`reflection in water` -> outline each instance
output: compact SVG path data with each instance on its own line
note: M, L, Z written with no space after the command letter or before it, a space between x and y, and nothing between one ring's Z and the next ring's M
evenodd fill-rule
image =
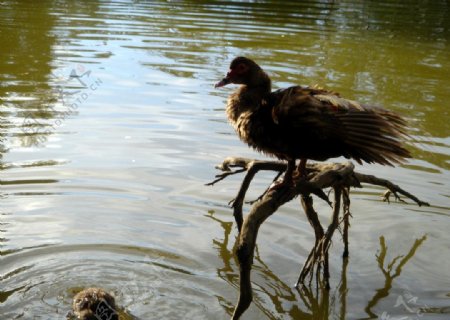
M53 118L55 114L52 107L56 100L48 81L52 70L52 49L55 39L51 35L55 22L55 16L49 14L49 8L35 3L31 11L24 2L18 1L2 5L1 11L4 28L0 34L0 39L3 46L9 50L0 50L0 62L2 70L0 92L0 97L3 101L2 112L8 117L2 117L1 130L2 139L0 147L3 153L8 150L13 139L21 140L20 146L31 146L37 144L39 136L33 130L45 130L48 126L49 119ZM36 120L32 123L23 123L26 118ZM15 25L18 21L22 21L20 28Z
M184 313L191 308L200 314L194 319L215 319L226 310L230 314L235 302L224 288L222 278L236 288L238 278L232 253L227 247L232 226L223 221L224 240L214 240L224 266L215 274L216 255L211 248L211 238L218 238L198 214L204 210L219 210L231 188L226 183L223 190L208 191L201 185L211 177L214 164L225 155L249 155L249 150L238 141L227 124L222 110L227 92L214 91L212 86L235 55L248 55L260 62L270 74L276 86L319 84L360 101L377 103L407 116L412 122L413 137L421 143L413 146L414 158L409 166L386 171L396 181L410 183L413 192L421 193L436 206L426 209L391 205L388 218L371 209L376 192L358 193L366 221L358 225L370 231L354 240L363 244L373 243L365 237L385 233L401 244L405 225L420 235L427 231L433 250L419 252L415 259L429 260L448 243L448 204L449 132L448 109L450 78L448 1L409 2L349 1L198 1L141 1L1 0L0 5L0 257L0 318L33 318L36 310L46 319L53 319L55 311L68 304L67 289L83 285L107 283L109 288L126 287L132 274L143 284L154 275L144 263L124 263L122 254L114 250L94 254L82 245L116 244L142 248L153 248L191 258L187 274L175 270L184 270L184 263L177 259L171 262L173 279L184 277L183 289L166 281L159 286L161 303L171 297L171 304L134 302L146 289L135 294L124 294L125 306L133 306L135 314L147 319L172 311ZM352 300L351 283L346 284L345 265L339 290L327 292L297 292L281 281L257 255L255 272L275 287L262 286L255 302L269 318L291 317L333 316L343 319L347 312L345 300ZM425 287L447 287L448 272L436 265L423 263L419 266L411 264L413 277ZM289 231L294 223L285 216L278 214L271 238ZM39 249L54 244L78 247L72 253L60 252L39 257ZM422 288L420 294L438 308L449 300L438 302ZM36 253L36 259L25 260L27 253ZM11 268L4 266L13 257L17 258ZM294 253L299 242L292 246L281 242ZM374 231L378 225L386 225L388 230ZM392 215L398 216L401 226L391 220ZM445 264L448 258L446 254L438 257ZM367 274L371 265L360 268ZM301 238L299 244L304 245L309 239ZM18 272L6 279L12 269ZM379 169L365 166L366 171Z
M336 319L345 320L347 316L346 312L349 289L347 274L349 259L343 259L342 263L341 278L337 287L331 290L327 290L322 286L315 287L303 286L297 289L290 286L273 273L268 265L264 262L256 249L252 276L259 275L264 280L264 284L253 283L255 293L253 303L270 319L278 319L281 314L288 316L292 319L302 319L323 320ZM426 234L421 238L416 240L406 255L399 255L390 262L386 262L387 249L384 236L380 236L380 249L376 257L377 265L385 277L384 287L377 290L374 295L367 303L365 311L370 317L366 319L375 319L379 318L372 310L382 299L388 297L394 279L401 275L402 269L415 254L417 250L426 239ZM208 217L219 224L224 231L223 240L214 239L213 243L224 266L218 270L218 276L238 290L239 282L239 272L233 250L228 249L230 245L230 236L233 223L223 221L214 216L214 212L210 211ZM219 301L226 310L228 314L232 315L234 308L234 302L226 301L220 296Z
M2 72L0 90L0 97L2 104L0 123L0 158L12 147L29 147L45 145L53 133L60 128L67 119L78 114L78 108L102 85L102 80L94 77L90 68L86 66L84 61L64 61L64 56L67 52L67 47L56 26L59 22L58 16L51 12L52 6L37 3L32 4L20 1L12 1L2 5L1 13L4 31L0 33L0 41L8 50L0 51L0 65ZM78 5L79 10L83 11L88 9L85 5ZM97 5L89 5L91 11L96 9ZM14 25L20 22L20 27Z
M366 313L370 316L368 319L375 319L379 317L371 309L378 304L381 299L386 298L389 294L389 292L392 287L392 283L394 279L400 276L402 269L415 254L417 250L422 244L426 240L427 236L425 234L421 239L416 239L409 252L405 255L399 255L392 259L391 262L386 262L385 260L387 253L387 248L384 236L380 236L380 250L376 257L379 269L385 277L384 287L378 289L372 299L368 303L365 309Z

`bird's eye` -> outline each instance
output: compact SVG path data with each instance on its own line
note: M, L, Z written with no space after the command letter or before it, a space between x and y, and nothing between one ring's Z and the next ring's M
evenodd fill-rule
M247 71L248 69L247 65L246 65L242 63L238 65L236 69L238 73L243 73Z

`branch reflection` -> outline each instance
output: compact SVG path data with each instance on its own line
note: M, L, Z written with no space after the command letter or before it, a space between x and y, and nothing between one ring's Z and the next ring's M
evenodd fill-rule
M330 290L326 290L320 286L310 287L304 286L298 289L288 284L279 278L262 259L257 246L255 253L252 278L263 278L264 282L253 282L254 294L253 304L269 319L289 318L294 319L328 320L333 319L345 320L347 315L347 302L349 290L347 277L348 259L342 260L341 274L339 284ZM400 276L402 269L415 254L417 250L426 238L425 234L422 238L416 240L406 255L398 255L386 264L387 247L384 236L380 236L380 249L376 256L377 265L385 277L384 286L376 291L372 298L367 303L364 312L368 314L370 319L379 318L371 309L378 304L380 300L388 296L394 279ZM237 261L233 252L234 243L230 243L230 237L233 226L232 222L222 220L216 217L213 211L209 211L208 217L218 223L224 232L223 239L214 239L213 244L218 253L218 257L223 261L223 267L217 270L217 275L238 290L239 282L239 271ZM222 297L218 297L219 302L231 316L236 301L228 301Z
M426 234L419 239L416 239L413 245L407 255L399 255L394 258L388 263L386 264L387 247L384 236L381 236L379 240L380 242L380 250L376 257L377 262L380 270L385 278L385 282L383 287L376 290L376 292L365 308L365 312L369 315L369 319L377 319L378 317L372 310L373 307L377 305L380 300L389 296L389 292L392 287L392 283L394 279L400 276L402 269L406 264L415 254L417 250L426 239ZM396 266L394 270L395 264Z

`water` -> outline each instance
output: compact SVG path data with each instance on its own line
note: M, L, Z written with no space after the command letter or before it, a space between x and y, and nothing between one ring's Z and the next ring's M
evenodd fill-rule
M232 253L236 232L228 202L235 196L241 177L230 178L213 187L204 186L216 173L214 166L230 155L263 158L240 143L224 117L224 101L232 89L213 90L213 83L222 78L233 56L247 55L259 62L272 77L275 88L296 84L320 84L352 99L383 105L406 116L411 123L411 133L418 142L411 146L414 158L397 169L365 165L357 170L388 178L433 205L427 208L412 204L382 203L379 199L382 189L371 187L353 192L349 263L342 265L340 240L336 237L330 258L332 279L330 292L294 290L293 284L313 242L313 232L295 201L281 209L261 227L253 275L255 299L244 319L400 319L448 319L450 314L449 227L450 128L448 106L450 99L450 25L448 1L410 3L342 1L292 2L262 1L255 3L212 1L46 1L2 1L0 5L0 131L1 204L0 211L0 319L64 319L74 294L86 286L100 286L116 293L118 304L138 319L228 319L238 295L238 269ZM272 176L260 175L249 197L257 197ZM316 205L325 223L330 211L323 202ZM387 265L400 255L390 269ZM383 269L381 259L386 252Z

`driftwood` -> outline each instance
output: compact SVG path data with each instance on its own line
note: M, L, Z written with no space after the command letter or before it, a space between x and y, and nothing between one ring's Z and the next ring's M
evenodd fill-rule
M292 187L274 188L269 188L254 202L250 211L244 221L242 211L246 193L254 176L261 170L278 172L276 179L286 170L286 163L274 161L262 161L243 158L235 158L231 157L226 159L217 168L222 171L209 185L213 185L231 175L244 172L246 173L236 198L231 202L235 219L239 232L236 247L236 254L239 262L240 284L240 292L238 301L231 319L239 319L252 302L252 290L250 276L258 230L262 223L281 206L300 195L301 205L315 233L315 244L308 256L297 281L297 287L305 283L309 276L309 283L315 278L318 286L322 282L325 288L329 288L329 272L328 253L334 232L342 225L342 233L344 244L343 258L349 256L348 241L348 236L350 212L350 187L362 188L361 183L365 183L386 187L387 191L383 194L383 201L389 201L390 195L401 201L400 195L407 197L420 205L430 205L387 180L355 172L352 162L340 163L310 163L306 169L307 177L299 180ZM332 219L328 227L324 229L313 206L313 199L311 195L315 195L329 204L332 208ZM327 195L323 190L330 187L334 194L333 204L329 200ZM341 202L343 215L340 220Z

